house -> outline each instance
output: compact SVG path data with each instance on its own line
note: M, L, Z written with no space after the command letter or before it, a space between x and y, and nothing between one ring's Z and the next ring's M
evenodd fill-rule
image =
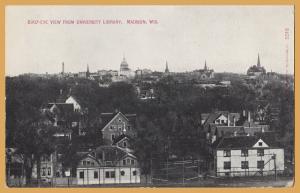
M275 141L263 136L235 136L233 137L225 137L218 141L216 141L215 148L213 152L214 160L214 171L217 176L226 176L230 177L237 176L255 176L276 175L284 172L284 149L278 146L278 145Z
M134 137L135 135L135 124L136 114L124 114L120 112L115 112L117 113L101 113L100 118L101 126L102 124L101 128L104 144L109 145L113 144L115 139L119 136L123 134L125 134L128 136Z
M82 112L82 108L78 100L79 99L77 99L73 96L69 96L65 101L66 104L73 104L74 110L76 112Z
M49 155L45 154L41 156L40 165L40 172L41 180L47 182L51 182L52 178L56 175L54 173L56 165L56 153L54 152ZM37 163L35 162L33 166L32 173L32 178L37 178Z
M211 124L211 125L215 125L232 126L236 126L236 122L240 119L240 114L238 113L231 113L227 111L218 111L208 114L207 113L201 114L201 116L203 115L202 121L204 125L204 127L206 127ZM203 118L206 118L204 121Z
M84 155L80 160L77 167L77 182L79 185L94 184L111 184L134 183L140 183L140 170L138 166L137 158L132 154L117 146L100 146L94 150Z

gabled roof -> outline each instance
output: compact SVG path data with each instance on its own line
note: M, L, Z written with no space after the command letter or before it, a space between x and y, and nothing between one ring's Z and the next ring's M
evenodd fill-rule
M217 146L217 149L230 149L241 148L239 149L246 148L250 148L258 141L257 137L253 136L237 136L233 137L224 137Z
M102 125L103 125L102 131L112 122L116 119L119 115L125 118L125 120L130 121L128 122L134 123L135 117L136 119L136 114L126 114L124 115L123 113L119 112L115 113L101 113L100 118L101 116L102 121Z
M114 145L125 139L127 139L131 140L131 136L130 138L129 136L125 134L122 134L120 135L116 138L113 140L113 144L111 145Z
M273 139L261 136L260 137L254 136L235 136L233 137L225 137L221 139L221 140L216 147L218 149L236 149L251 148L260 140L261 140L266 143L269 147L279 147L275 140L276 139Z
M123 149L117 146L101 146L97 148L96 148L95 152L97 153L95 154L102 154L104 151L105 157L105 161L113 161L111 162L119 161L123 158L127 156L129 156L133 158L137 158L132 154L127 152Z

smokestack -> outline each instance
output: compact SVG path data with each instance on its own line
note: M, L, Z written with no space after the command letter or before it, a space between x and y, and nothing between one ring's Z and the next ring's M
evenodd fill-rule
M62 74L64 74L64 62L62 62Z

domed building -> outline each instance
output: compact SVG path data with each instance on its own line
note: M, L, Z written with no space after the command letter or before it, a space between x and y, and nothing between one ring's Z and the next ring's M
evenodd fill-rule
M266 71L264 67L262 65L261 67L260 61L260 57L258 53L258 56L257 65L254 65L250 67L247 71L247 75L250 76L255 76L255 77L266 74Z
M119 75L122 76L126 76L124 77L130 78L134 76L134 75L130 68L129 67L129 66L126 60L125 56L123 56L123 59L120 65L120 71Z

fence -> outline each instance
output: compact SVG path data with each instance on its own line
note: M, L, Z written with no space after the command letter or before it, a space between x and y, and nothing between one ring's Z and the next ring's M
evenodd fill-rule
M200 180L206 177L207 171L206 163L202 160L184 160L180 161L169 161L167 160L163 162L151 160L151 181L153 185L158 184L181 184L183 185L188 183L192 183Z

